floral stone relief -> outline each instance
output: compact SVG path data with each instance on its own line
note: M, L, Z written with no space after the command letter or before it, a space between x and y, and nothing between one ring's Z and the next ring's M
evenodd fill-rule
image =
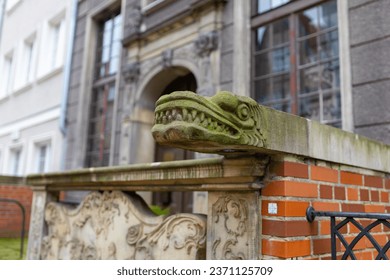
M205 259L206 243L206 217L202 215L188 214L180 214L169 216L157 216L151 212L143 200L135 194L128 195L118 191L101 193L97 192L90 193L78 207L72 208L64 204L51 202L45 208L45 219L48 229L48 235L43 238L41 253L41 259Z

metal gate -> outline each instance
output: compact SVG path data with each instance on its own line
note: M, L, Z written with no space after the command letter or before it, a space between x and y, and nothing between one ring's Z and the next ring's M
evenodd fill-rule
M390 247L390 240L382 247L370 232L374 228L382 224L384 229L386 228L390 231L390 214L365 213L349 212L335 212L317 211L312 207L308 207L306 213L306 217L309 222L313 222L316 216L330 217L331 247L331 255L333 260L337 260L337 248L336 243L338 239L344 247L345 251L340 259L344 260L349 258L353 260L357 259L353 250L358 242L365 236L370 241L377 252L376 260L382 260L380 259L388 260L389 258L386 254ZM349 243L341 231L341 229L349 223L355 226L360 231ZM366 225L364 225L356 219L364 219L375 220ZM339 219L336 222L336 218L342 218L341 220Z

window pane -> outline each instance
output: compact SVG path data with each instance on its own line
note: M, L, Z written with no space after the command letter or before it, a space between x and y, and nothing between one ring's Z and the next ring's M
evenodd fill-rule
M319 29L318 8L319 7L313 7L298 14L299 30L299 35L300 37L309 35L314 33L318 31Z
M275 8L279 7L287 3L292 0L258 0L258 13L263 13Z
M323 118L321 118L325 121L331 121L340 120L341 118L341 110L340 91L335 91L337 92L327 93L323 95Z
M318 58L318 54L317 49L318 51L317 42L317 37L313 37L299 42L299 45L300 65L303 65L309 63L315 62Z
M329 1L319 6L319 17L321 28L324 29L330 28L336 26L337 26L337 4L335 0L331 1Z
M285 18L283 19L278 21L272 24L273 34L273 46L279 45L280 44L285 43L289 41L289 22L287 18Z
M320 68L321 74L321 88L324 89L337 89L341 86L340 85L339 60L335 60L327 63L321 64Z
M300 72L300 92L301 94L313 92L317 91L319 87L318 67L310 67L308 68L302 69Z
M283 75L281 75L279 76L273 77L273 99L289 99L290 97L290 86L289 81L290 83L289 75L287 74Z
M289 102L283 102L281 103L276 103L271 105L271 107L277 110L289 113L291 113L291 103Z
M272 51L272 72L279 72L288 71L290 67L290 55L289 48L287 47L281 47L283 48L278 48Z
M257 102L262 103L272 100L271 87L271 82L269 78L265 78L255 82L255 98Z
M256 45L256 49L257 51L266 49L270 47L268 27L264 26L265 27L258 28L257 31L256 38L257 36Z
M299 114L300 116L314 120L320 121L320 110L319 97L318 95L314 95L312 96L299 98Z
M323 61L323 59L328 59L338 57L339 53L338 44L338 32L336 29L335 31L329 32L324 34L319 37L320 45L320 57Z
M263 13L271 9L271 1L269 0L258 0L258 13Z
M269 58L269 52L264 52L266 53L259 54L255 56L255 75L256 77L260 76L265 75L271 72L270 70L271 68L270 62L271 64L271 62Z

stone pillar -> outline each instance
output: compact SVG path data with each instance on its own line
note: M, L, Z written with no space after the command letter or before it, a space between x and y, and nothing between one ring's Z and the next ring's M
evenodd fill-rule
M46 226L44 220L45 211L45 207L48 202L58 200L58 192L52 193L48 193L45 186L37 186L33 187L32 186L33 194L29 232L28 241L27 256L26 258L30 260L39 260L41 251L41 245L43 237L46 233Z
M258 259L259 253L259 244L260 240L259 231L259 191L251 192L208 192L208 210L207 233L207 259L219 260L224 259L230 260L235 259Z

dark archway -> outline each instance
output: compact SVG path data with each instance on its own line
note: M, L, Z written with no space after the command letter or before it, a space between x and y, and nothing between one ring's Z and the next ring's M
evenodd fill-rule
M153 204L161 207L162 208L169 208L171 213L188 212L192 212L192 208L193 203L192 192L155 192L153 195ZM155 161L161 162L162 161L170 161L192 159L194 158L194 154L192 152L185 150L168 147L159 145L156 142L155 153ZM162 92L161 96L167 94L169 94L175 91L182 91L187 90L191 91L196 92L197 88L197 85L195 77L192 73L188 73L175 79L169 84L165 88Z

